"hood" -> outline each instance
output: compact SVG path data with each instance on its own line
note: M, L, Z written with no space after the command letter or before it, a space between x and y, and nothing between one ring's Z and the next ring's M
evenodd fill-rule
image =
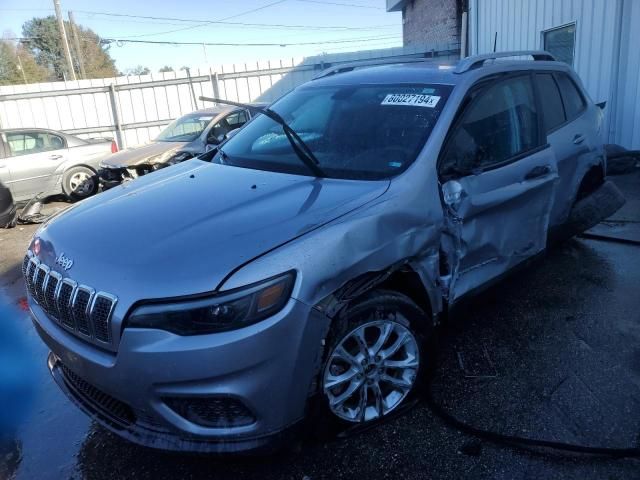
M101 167L108 168L124 168L142 164L147 164L162 163L166 161L178 151L187 145L187 142L154 142L146 145L121 151L109 156L101 162Z
M77 281L117 295L123 303L142 299L163 298L214 291L230 272L264 253L314 229L379 197L388 189L389 181L364 181L324 179L254 170L213 164L194 159L153 173L80 202L44 226L37 235L41 240L41 259L51 267L60 253L73 260L73 267L67 272L61 272Z

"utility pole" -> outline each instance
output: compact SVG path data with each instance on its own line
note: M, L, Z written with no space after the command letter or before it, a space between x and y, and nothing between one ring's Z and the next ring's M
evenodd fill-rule
M18 65L19 70L20 70L25 84L28 84L25 72L20 58L19 53L17 53Z
M53 0L56 15L62 43L63 51L66 59L67 67L68 72L72 80L76 80L76 77L72 62L70 50L64 25L64 22L61 11L60 0Z
M79 66L81 78L85 80L86 76L82 51L80 45L80 41L79 36L78 29L74 19L73 12L69 10L68 14L71 30Z

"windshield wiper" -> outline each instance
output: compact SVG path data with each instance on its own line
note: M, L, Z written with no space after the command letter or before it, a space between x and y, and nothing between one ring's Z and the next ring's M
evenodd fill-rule
M263 114L277 123L282 127L286 137L291 145L292 148L300 160L313 172L316 177L326 177L326 175L319 165L319 161L308 146L292 128L287 123L278 113L268 108L226 100L209 97L200 96L199 99L203 101L208 101L216 103L225 104L244 108L253 112Z

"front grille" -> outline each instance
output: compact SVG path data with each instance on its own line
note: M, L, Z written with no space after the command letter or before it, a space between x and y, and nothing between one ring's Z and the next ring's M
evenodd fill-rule
M22 264L22 268L28 292L50 317L75 334L98 343L111 343L111 319L114 307L117 301L116 297L105 292L97 292L90 287L78 283L68 278L63 279L61 274L52 270L38 259L29 251Z
M63 364L59 363L60 368L62 372L64 380L76 396L86 405L97 411L97 413L107 416L110 420L114 420L125 426L130 426L134 424L136 419L132 409L126 404L114 398L95 387L77 375Z

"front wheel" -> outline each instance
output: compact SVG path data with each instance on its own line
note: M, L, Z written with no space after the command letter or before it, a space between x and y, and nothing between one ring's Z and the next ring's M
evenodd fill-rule
M98 191L98 181L96 173L90 168L82 166L76 166L78 167L73 167L66 171L63 178L63 190L66 196L71 200L80 200L93 195Z
M414 390L427 366L427 359L423 352L426 336L430 335L429 320L419 307L407 297L398 293L386 291L374 291L347 311L345 317L337 321L329 340L330 349L322 373L322 391L327 411L335 418L348 424L373 422L397 410Z

